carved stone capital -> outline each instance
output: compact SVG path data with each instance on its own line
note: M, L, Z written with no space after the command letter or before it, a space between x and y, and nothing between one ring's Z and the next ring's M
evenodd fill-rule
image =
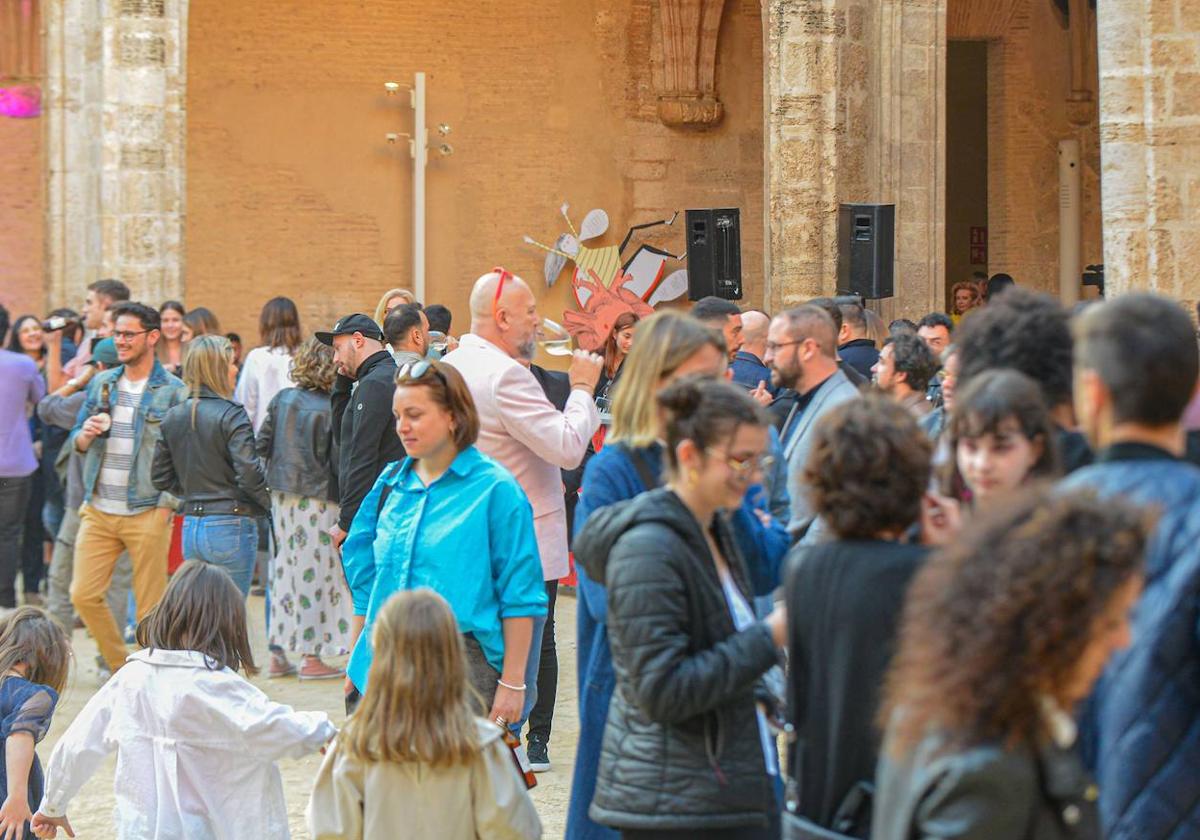
M720 123L724 109L715 92L715 67L717 40L724 0L659 0L662 34L661 44L663 63L662 81L659 90L658 115L665 124L678 127L707 127Z
M723 104L713 96L701 94L692 95L682 94L673 95L667 94L659 97L657 112L663 124L675 127L709 127L719 123L723 115Z

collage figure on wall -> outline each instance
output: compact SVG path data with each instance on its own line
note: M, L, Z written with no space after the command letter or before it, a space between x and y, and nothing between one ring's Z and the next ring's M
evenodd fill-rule
M554 285L569 261L574 265L571 281L575 299L581 311L564 313L564 320L567 330L581 348L594 352L601 351L616 319L625 312L633 312L643 319L651 314L657 304L674 300L684 295L688 288L687 270L681 268L667 273L668 263L682 261L687 254L677 255L643 243L626 260L621 259L636 231L674 224L678 213L667 219L630 227L621 245L592 247L582 243L601 237L609 228L609 217L604 210L594 209L587 213L577 232L568 215L569 206L564 203L560 209L570 231L559 236L552 248L526 236L524 241L547 252L544 267L544 276L548 287Z

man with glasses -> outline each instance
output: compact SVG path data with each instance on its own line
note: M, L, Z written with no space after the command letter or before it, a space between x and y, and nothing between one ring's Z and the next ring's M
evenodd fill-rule
M76 611L95 639L101 655L113 673L124 664L127 651L121 632L105 600L118 557L127 550L132 561L134 592L139 620L159 602L165 590L174 498L153 488L149 470L161 432L161 421L170 408L187 399L187 389L181 381L167 372L156 359L155 348L160 336L159 312L141 303L122 303L112 308L118 365L93 376L68 445L83 454L83 502L75 548L75 566L70 596Z
M593 397L604 359L591 353L575 350L568 373L570 393L561 412L553 406L527 365L533 358L540 320L534 295L522 279L498 267L478 279L470 295L471 332L461 337L459 348L443 359L461 372L474 399L480 419L479 449L512 472L532 504L538 546L545 580L554 583L569 572L566 516L561 470L579 466L601 421ZM544 618L535 621L525 680L526 700L520 722L511 722L518 733L535 702Z
M840 369L837 354L837 330L831 316L819 306L807 304L786 311L775 317L769 328L764 361L772 370L772 381L777 386L795 391L796 399L784 423L781 435L784 455L787 461L788 487L791 504L791 518L787 526L794 539L802 538L812 523L814 516L803 477L817 421L832 408L860 394Z
M338 374L331 394L332 432L336 456L335 473L339 490L340 513L338 523L329 531L335 543L340 547L363 500L386 465L404 459L405 451L395 431L392 404L396 363L384 347L382 330L374 320L363 314L353 314L338 320L330 331L316 332L316 339L333 348Z

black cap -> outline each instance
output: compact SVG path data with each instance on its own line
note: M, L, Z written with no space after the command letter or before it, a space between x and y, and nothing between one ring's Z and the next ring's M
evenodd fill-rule
M378 324L371 318L362 314L355 313L344 317L338 320L330 331L317 331L314 336L325 345L332 346L334 336L360 333L365 337L383 341L383 334Z

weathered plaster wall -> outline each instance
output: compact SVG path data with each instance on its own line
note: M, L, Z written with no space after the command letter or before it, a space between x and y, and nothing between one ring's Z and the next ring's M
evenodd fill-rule
M566 275L549 291L541 278L542 253L521 242L526 233L549 243L566 229L557 208L566 199L576 226L586 211L598 206L609 212L614 229L596 244L620 243L627 225L661 218L688 207L741 206L745 306L762 304L762 64L759 4L754 0L726 0L717 48L716 94L724 106L724 120L709 131L668 128L659 119L655 76L662 73L658 0L588 0L550 5L524 0L501 4L469 2L307 3L266 0L258 3L194 4L190 18L187 103L187 304L214 307L226 327L253 337L259 306L272 295L287 294L298 300L306 325L324 324L352 310L371 311L384 289L411 283L411 166L406 145L387 145L385 132L412 130L407 95L386 97L383 81L410 82L414 70L427 71L429 125L451 124L452 157L432 155L428 172L427 300L451 305L459 331L467 328L466 296L477 275L500 263L531 280L549 315L567 306ZM682 215L678 226L651 239L671 250L683 250Z

